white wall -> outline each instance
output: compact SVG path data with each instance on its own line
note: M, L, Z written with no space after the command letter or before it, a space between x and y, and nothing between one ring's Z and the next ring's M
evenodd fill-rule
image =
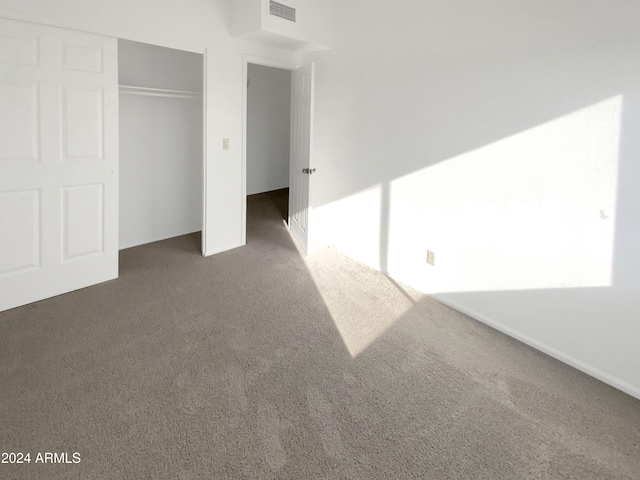
M289 173L291 72L286 70L258 65L249 64L248 68L247 135L247 195L285 188L289 187Z
M319 45L331 46L333 38L333 16L335 5L335 0L285 0L281 2L296 9L296 23L269 14L269 0L261 0L263 10L265 14L262 19L262 29L289 37L296 38Z
M333 13L335 9L335 0L285 0L279 2L296 9L296 21L294 22L270 14L270 0L233 0L232 25L231 30L233 35L246 35L250 38L255 38L288 48L311 49L309 50L329 48L332 44L333 36Z
M206 52L207 62L205 87L207 95L206 105L207 117L205 129L207 143L205 173L205 192L206 214L204 229L204 250L207 255L240 246L243 240L242 208L245 202L242 186L243 173L241 147L243 89L243 54L295 63L299 58L290 52L232 38L229 33L231 2L226 0L184 0L180 2L169 0L113 0L106 2L99 0L0 0L0 17L36 22L85 31L200 53ZM230 150L222 151L222 138L230 139Z
M119 245L121 249L199 231L202 227L202 99L183 99L121 94L120 109L120 216Z
M202 230L203 126L203 96L177 97L147 96L125 91L120 93L120 200L119 245L122 249ZM203 55L135 42L119 40L119 85L202 93Z
M119 85L139 86L162 89L169 89L196 92L203 92L203 55L195 53L126 40L119 40L118 45Z
M443 2L416 0L393 2L353 0L341 3L335 31L335 50L304 56L316 62L316 102L313 201L312 232L323 241L422 290L437 293L441 299L640 398L640 274L640 188L640 136L636 135L640 117L640 40L640 3L618 0L589 2L461 0ZM426 264L427 250L435 251L435 267Z

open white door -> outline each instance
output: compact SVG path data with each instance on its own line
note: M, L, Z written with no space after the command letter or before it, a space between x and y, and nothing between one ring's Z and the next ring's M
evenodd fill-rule
M0 311L112 279L118 276L118 92L116 39L21 22L0 19Z
M310 63L292 71L291 119L290 176L289 209L289 226L294 236L306 254L309 244L310 188L310 177L316 171L310 166L311 151L313 108L314 64Z

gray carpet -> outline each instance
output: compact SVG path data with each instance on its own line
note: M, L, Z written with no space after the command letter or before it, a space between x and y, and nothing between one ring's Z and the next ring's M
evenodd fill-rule
M0 314L0 452L32 452L32 464L0 465L0 478L32 479L401 479L410 478L457 479L640 479L640 402L346 258L328 249L303 261L282 223L286 191L249 199L248 246L205 259L198 255L198 235L190 235L122 251L120 279ZM81 460L78 464L34 464L37 452L79 452Z

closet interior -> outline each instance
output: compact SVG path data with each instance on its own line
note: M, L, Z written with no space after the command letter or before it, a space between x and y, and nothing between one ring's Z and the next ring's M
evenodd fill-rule
M203 55L120 39L118 43L120 152L120 211L119 248L123 249L202 230L203 202Z

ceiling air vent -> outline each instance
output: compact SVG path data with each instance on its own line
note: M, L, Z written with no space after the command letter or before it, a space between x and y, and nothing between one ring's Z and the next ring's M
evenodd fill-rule
M280 3L275 1L270 1L270 14L296 23L296 9L286 5Z

